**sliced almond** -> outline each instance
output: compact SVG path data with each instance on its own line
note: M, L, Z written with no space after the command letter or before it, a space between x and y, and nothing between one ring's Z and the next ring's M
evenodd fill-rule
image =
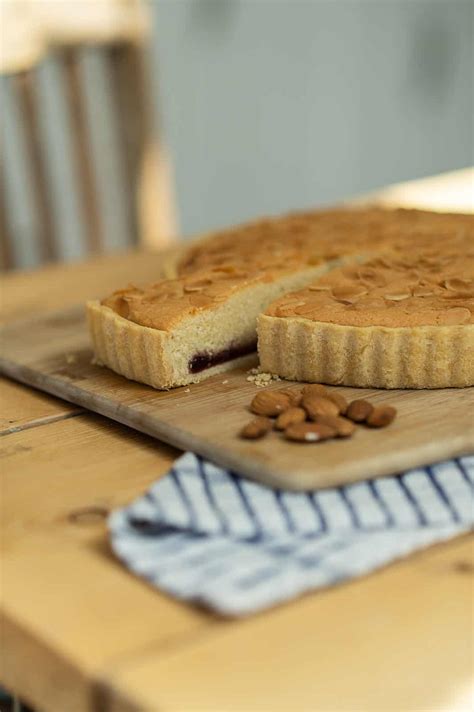
M352 304L356 302L359 298L365 296L367 293L367 289L360 285L349 285L347 286L340 286L332 288L332 296L338 301L347 304Z
M308 316L312 315L317 312L317 308L314 303L310 302L295 308L295 314L302 316Z
M445 280L441 283L443 287L450 291L464 295L469 296L474 296L474 280L463 279L459 278L451 278Z
M386 304L383 298L374 296L374 297L368 296L364 297L354 305L355 309L363 311L368 310L386 308Z
M212 286L212 280L208 278L202 278L186 283L183 288L186 293L199 292L206 287Z
M281 317L291 316L296 313L295 310L300 307L306 305L306 301L298 300L299 301L293 300L295 301L290 301L276 307L276 316Z
M472 316L470 311L468 308L460 307L455 307L446 310L446 311L439 314L438 321L439 324L448 325L455 325L466 324L470 322Z
M402 292L384 293L384 299L395 302L402 301L411 297L411 292L407 291Z
M432 288L428 287L418 286L413 289L413 296L418 297L424 297L431 296L435 293Z

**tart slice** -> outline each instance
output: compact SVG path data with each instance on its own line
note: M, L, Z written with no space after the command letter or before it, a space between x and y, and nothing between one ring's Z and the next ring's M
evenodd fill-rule
M324 268L324 264L285 275L264 276L240 271L229 266L222 270L196 273L191 276L164 281L143 290L132 287L116 293L102 302L88 303L88 319L97 361L130 379L146 383L160 389L193 383L230 368L244 365L255 357L257 348L256 327L257 316L273 300L286 291L300 287L309 282Z
M163 389L197 382L212 375L244 364L255 357L257 348L256 318L272 301L286 292L301 288L332 266L356 259L375 246L386 228L388 211L376 210L337 210L295 215L260 221L222 232L200 240L189 248L175 267L175 276L144 288L130 287L118 291L101 301L88 303L88 319L96 360L128 378Z
M377 388L428 388L474 386L474 245L471 235L463 233L446 246L436 246L418 251L413 248L407 256L393 251L358 265L333 270L304 289L285 296L273 303L258 320L258 347L262 369L292 380Z

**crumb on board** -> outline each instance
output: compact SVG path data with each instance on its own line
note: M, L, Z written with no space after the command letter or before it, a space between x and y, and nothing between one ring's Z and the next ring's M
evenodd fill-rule
M222 381L222 383L223 385L228 383L228 382L227 378L226 380Z
M67 364L72 364L76 362L77 360L77 356L74 354L66 354L65 359Z
M184 393L188 393L190 392L190 388L186 388L184 391Z
M275 374L260 372L258 368L253 368L248 371L247 381L252 382L258 387L264 387L268 385L272 382L281 380L279 376Z

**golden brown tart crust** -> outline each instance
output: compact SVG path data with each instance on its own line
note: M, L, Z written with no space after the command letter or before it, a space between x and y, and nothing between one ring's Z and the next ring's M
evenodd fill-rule
M302 290L286 295L273 303L259 319L259 351L262 368L290 379L369 387L410 388L464 387L474 384L474 237L471 230L455 233L447 242L404 251L387 249L378 256L363 263L333 270Z
M292 378L346 382L346 372L340 368L320 379L313 378L306 365L313 359L308 351L305 368L289 373L284 364L276 363L276 353L269 357L270 342L274 351L275 323L271 329L272 336L265 348L270 319L279 324L278 350L286 347L281 333L288 332L289 324L304 322L304 333L310 328L321 334L321 324L357 329L366 328L410 329L420 327L462 327L464 336L472 321L471 269L474 240L473 217L412 210L386 210L376 208L305 213L261 221L212 235L191 246L176 266L174 277L145 287L129 286L88 307L92 338L98 360L125 376L162 388L192 382L235 365L234 361L214 367L211 358L250 344L255 338L255 324L258 313L265 312L260 321L262 368ZM417 386L413 379L372 378L347 375L353 385ZM470 369L454 382L426 376L418 381L418 388L458 384L473 377ZM212 365L199 375L191 373L194 351ZM345 351L353 350L345 337ZM382 369L385 358L377 363L378 372ZM326 277L321 274L335 267ZM305 361L304 353L296 361ZM337 338L332 332L326 338Z

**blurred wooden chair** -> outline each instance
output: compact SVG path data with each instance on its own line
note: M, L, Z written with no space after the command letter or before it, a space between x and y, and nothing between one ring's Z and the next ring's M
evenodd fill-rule
M3 46L0 61L1 140L0 153L0 268L32 268L46 262L75 260L103 252L126 249L138 243L151 247L171 242L176 233L169 161L164 148L157 140L157 123L149 68L148 23L146 8L134 0L96 0L92 3L79 3L75 0L0 0Z

